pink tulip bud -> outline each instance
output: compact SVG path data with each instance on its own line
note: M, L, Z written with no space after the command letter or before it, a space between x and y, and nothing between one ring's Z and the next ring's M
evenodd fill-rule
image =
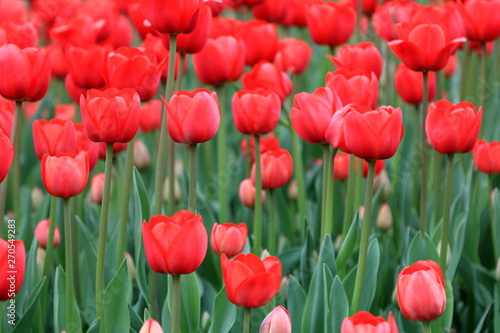
M148 149L144 142L141 140L136 140L134 143L134 150L133 161L134 167L135 165L138 170L143 170L148 168L150 166L151 162L151 157Z
M213 252L219 255L225 253L228 257L232 257L242 252L245 245L248 231L246 224L242 223L236 226L235 224L231 223L225 223L221 224L215 223L212 229L210 242Z
M288 311L284 307L280 305L275 308L272 312L268 314L262 323L259 333L291 333L291 322L290 317Z
M159 323L151 318L144 322L144 323L139 333L163 333L163 331Z
M244 180L240 183L239 192L240 199L243 205L250 208L253 208L255 204L255 191L256 193L255 187L253 184L252 179L249 178ZM266 198L265 192L263 189L262 194L262 202L264 205Z
M105 176L103 172L93 176L91 182L90 189L91 201L97 204L101 204L102 202L103 195L104 181Z
M40 247L44 249L47 247L49 233L49 229L50 219L46 219L39 222L34 232ZM53 243L53 247L57 247L60 243L61 239L60 238L60 234L59 227L55 226Z

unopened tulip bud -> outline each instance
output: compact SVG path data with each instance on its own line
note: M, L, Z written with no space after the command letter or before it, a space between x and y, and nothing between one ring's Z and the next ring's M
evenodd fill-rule
M136 280L136 271L134 262L132 257L129 252L125 252L125 257L127 261L127 265L130 275L131 280L134 281Z
M38 247L36 255L36 261L39 273L41 277L43 274L44 266L46 255L46 253L44 249L40 247Z
M255 204L255 191L256 193L255 187L253 184L252 179L249 178L244 180L240 183L239 192L240 199L243 205L249 208L253 208ZM262 190L262 204L264 204L266 199L266 195L264 190Z
M451 245L447 244L446 261L446 266L448 266L451 260L451 251L450 246ZM441 249L441 242L440 240L437 246L437 252L440 253Z
M364 206L360 206L358 210L359 218L360 220L363 219L365 210Z
M151 157L149 151L147 147L142 140L136 140L134 143L134 147L133 162L134 166L139 170L142 170L146 169L150 166L151 162Z
M49 234L49 228L50 222L49 218L44 220L40 221L37 226L34 233L40 247L44 249L47 247L48 240ZM53 247L57 247L60 243L61 239L60 238L60 233L59 228L55 225L53 243Z
M290 183L288 187L288 192L287 190L288 197L292 200L297 200L298 194L297 182L294 178Z
M496 274L497 281L500 281L500 256L497 263Z
M336 238L334 244L334 248L336 252L340 251L342 245L344 240L343 237L343 235L339 234Z
M262 323L259 333L291 333L291 323L290 316L287 310L282 306L280 305L274 308L272 312L268 314Z
M139 333L163 333L163 331L159 323L151 318L144 322L144 323Z
M174 201L178 203L181 199L181 191L179 183L177 178L174 178ZM169 197L169 179L170 178L166 177L164 182L163 189L163 200L168 203Z
M104 181L105 176L103 172L98 174L94 175L91 180L90 189L90 198L93 203L101 205L103 197Z
M387 203L386 203L381 206L379 211L378 213L377 220L376 224L379 229L386 231L390 229L392 227L393 221L392 213L390 207Z
M271 255L267 249L264 249L261 254L260 259L263 260L268 257L271 256Z
M36 186L32 189L31 196L32 206L33 210L37 210L42 202L44 198L44 195L40 187Z
M280 290L286 298L286 296L288 293L289 284L289 280L287 276L284 276L281 281L280 288Z
M176 178L178 178L182 177L184 168L182 160L176 160L174 163L174 174Z
M221 224L215 223L212 228L211 237L210 241L211 247L214 253L220 255L224 253L229 257L233 257L242 252L245 246L248 232L247 225L243 223L236 225L233 223L225 223Z
M391 184L386 170L384 169L375 177L374 182L373 189L373 193L377 192L382 188L381 198L385 200L390 196L391 192Z

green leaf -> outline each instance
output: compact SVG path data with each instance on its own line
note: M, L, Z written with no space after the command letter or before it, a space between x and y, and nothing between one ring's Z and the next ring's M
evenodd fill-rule
M306 290L308 290L311 279L312 274L314 270L315 263L312 258L312 254L314 250L314 242L313 237L311 233L311 229L309 227L307 230L307 235L304 246L302 250L300 261L300 275L302 283Z
M347 234L343 241L342 245L339 251L336 261L336 267L338 271L342 270L345 266L349 258L351 258L355 249L357 238L359 219L359 214L357 213L351 224L351 225Z
M490 305L486 308L477 325L475 331L474 329L474 333L479 333L484 332L484 330L483 328L486 318L488 315L491 309L491 304L492 306L491 302Z
M39 281L32 291L27 299L28 302L25 308L25 311L23 315L13 328L12 333L25 333L30 332L33 324L33 318L38 304L38 300L40 296L43 287L46 280L44 277L43 279Z
M333 278L326 264L322 263L318 263L312 277L308 295L307 297L302 320L302 332L315 332L319 333L328 331L326 324L328 316L329 307L324 305L327 304L329 295L326 292L333 282L329 280L329 276Z
M297 333L301 332L302 319L307 296L304 290L296 278L292 275L290 275L289 278L288 295L287 293L288 305L288 309L292 323L292 332Z
M439 256L437 252L436 247L429 237L428 235L423 235L422 233L418 232L415 236L411 242L406 254L403 257L403 266L409 266L416 262L420 260L432 260L438 263L439 261Z
M135 311L131 305L129 303L128 307L130 319L130 324L131 328L135 330L137 333L142 328L143 322L140 317Z
M181 332L184 333L194 332L199 328L200 308L200 293L196 275L196 273L193 273L185 275L181 275L181 322L180 320Z
M452 246L450 244L451 250L451 259L449 264L446 270L446 276L451 280L453 280L457 269L462 257L463 250L464 248L466 223L468 219L468 212L464 212L454 221L454 225L451 229L452 234L451 239Z
M60 265L56 270L54 286L54 324L56 332L60 332L64 329L68 332L73 332L78 333L82 332L82 326L81 322L80 313L75 299L74 301L72 310L78 315L75 315L76 323L71 323L71 327L67 327L66 318L66 276L64 271Z
M105 322L104 321L106 332L128 332L130 325L130 318L128 305L130 286L130 279L126 259L124 259L117 272L107 287L104 292L104 301L106 305L104 308Z
M318 264L326 264L332 274L335 275L337 274L335 259L335 255L332 241L329 234L325 238L321 247L319 256L318 260Z
M91 324L88 329L86 333L99 333L100 329L100 322L99 318L96 318Z
M230 302L226 294L225 288L223 288L217 295L214 300L213 311L212 323L209 330L209 333L225 333L229 332L234 323L236 319L236 305Z
M366 267L364 275L364 279L362 295L360 302L359 309L361 311L370 311L371 306L373 302L376 293L377 287L377 281L378 271L380 260L380 249L379 244L377 239L373 239L369 244L366 263Z
M336 276L333 283L332 289L330 295L330 307L331 311L330 316L332 324L332 333L340 333L342 322L344 318L348 317L349 311L349 307L348 300L343 286L338 276Z
M96 270L97 254L95 244L96 240L91 234L87 226L83 223L79 217L77 217L77 224L80 230L79 234L81 242L80 243L83 249L83 255L80 256L80 284L82 299L82 304L95 304L95 282ZM84 321L89 324L95 321L96 315L96 311L95 306L88 306L82 313Z

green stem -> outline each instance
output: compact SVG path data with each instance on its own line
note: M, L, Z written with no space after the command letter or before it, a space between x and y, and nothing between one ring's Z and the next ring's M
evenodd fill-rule
M71 243L72 237L72 227L70 211L69 203L69 199L64 199L64 213L65 235L65 241L66 283L66 327L70 327L74 326L76 314L73 310L73 303L75 302L74 287L74 276L73 278L74 269L73 265L74 265L72 252L73 252Z
M356 159L357 166L356 175L355 196L355 200L354 204L353 211L357 211L361 205L362 201L362 190L363 170L363 164L361 159L357 158Z
M105 272L104 268L105 264L105 257L107 238L106 239L108 218L110 196L111 178L112 174L113 144L107 144L106 147L105 176L103 192L103 198L101 208L99 235L97 256L96 279L96 305L97 315L100 320L100 331L101 333L105 332L104 296L105 282L104 276Z
M422 155L421 160L422 164L421 169L421 177L420 210L421 231L424 236L427 232L427 194L428 162L428 151L427 138L425 128L425 123L427 115L428 103L428 71L423 71L423 92L421 120L421 143Z
M278 256L277 249L277 236L278 238L276 223L276 210L275 193L274 189L269 189L269 202L270 208L269 227L268 234L269 242L268 249L272 256Z
M219 192L219 219L220 223L225 223L228 219L228 207L227 188L230 181L226 178L230 175L226 172L227 162L227 149L226 134L227 130L226 125L226 118L228 114L227 110L225 109L226 103L226 86L222 86L220 89L220 96L219 103L221 107L221 115L220 124L217 135L218 170Z
M180 275L172 275L172 284L173 288L172 293L172 310L171 308L172 316L171 329L171 333L176 333L180 332L180 316L181 300L181 296L180 294L181 290L180 279Z
M443 219L442 230L441 247L440 252L440 265L443 272L445 272L446 266L447 249L448 245L448 239L450 219L451 204L452 186L452 180L453 166L454 154L448 154L447 163L445 190L444 205Z
M486 102L486 88L488 84L488 78L486 62L487 55L486 52L486 44L485 42L481 42L481 72L482 70L481 79L481 96L480 105L484 110L486 106L485 104ZM481 126L480 128L480 132L479 137L482 137L484 132L484 127L486 126Z
M334 187L333 172L333 163L335 156L337 152L337 149L329 149L329 154L327 162L327 176L326 180L327 188L327 193L325 205L325 216L326 214L325 223L325 231L324 235L331 235L333 228L333 191Z
M180 57L179 65L178 69L177 78L175 82L175 91L180 91L182 86L182 83L184 75L184 70L183 70L185 63L187 55L181 52Z
M256 167L255 178L255 190L256 188L255 197L254 220L254 240L252 252L258 256L261 250L262 234L262 201L261 194L262 189L261 166L260 137L260 135L254 134L255 144L255 163Z
M349 160L350 158L349 167L349 174L347 186L347 201L345 207L342 235L344 239L351 225L351 222L354 216L354 211L355 191L355 175L356 159L354 155L350 155Z
M251 309L249 308L245 308L244 311L243 332L244 333L249 333L250 331L250 319Z
M116 265L115 267L117 271L124 259L124 255L126 251L127 235L127 228L128 212L130 195L131 191L133 170L134 139L128 143L127 150L125 172L123 180L124 181L123 188L123 194L121 202L120 213L119 231L116 258Z
M169 137L168 140L169 151L168 156L168 173L169 183L168 181L169 196L167 204L167 210L168 214L174 214L175 206L175 150L176 146L174 141Z
M18 119L13 125L13 129L11 139L14 145L13 173L13 201L14 213L16 217L20 222L21 216L20 199L19 192L21 184L21 166L20 162L21 150L21 134L22 114L21 116L22 101L16 101L16 105L15 118L17 114Z
M358 310L358 307L360 302L363 285L364 276L366 265L366 261L370 231L371 214L373 191L373 185L375 166L375 159L367 161L369 165L364 204L365 210L363 219L361 240L359 256L357 269L355 283L352 305L351 310L351 315L355 314Z
M191 163L190 170L189 191L188 208L191 212L196 213L196 196L197 174L197 143L194 144L190 144L190 153Z
M305 220L307 212L306 199L306 191L304 171L303 167L302 154L300 148L299 138L291 126L289 126L289 129L292 142L292 150L295 178L297 184L298 198L298 203L299 221L301 228L301 235L305 235L306 229L306 225ZM285 112L287 115L289 114Z
M149 271L148 284L149 282L148 289L148 301L150 308L151 316L154 320L159 318L158 312L159 314L158 303L158 275L154 270L150 268Z
M322 193L321 216L321 229L320 241L321 243L325 236L326 212L326 204L328 187L327 182L327 171L328 173L327 167L330 149L329 144L325 144L322 146L323 150L323 161L322 165L323 169L322 182Z
M494 206L495 204L493 200L491 200L492 190L493 192L492 179L492 174L488 174L488 179L489 209L491 227L492 239L494 254L494 258L499 258L498 248L496 234L496 227L497 229L495 222L495 213Z
M154 205L155 203L154 216L162 213L162 187L166 162L167 139L169 138L167 128L167 117L165 105L162 105L162 114L160 130L160 141L158 147L157 161L155 177L155 184ZM165 100L168 102L173 92L174 82L174 74L176 51L176 46L177 34L171 34L170 37L169 60L167 82L165 92ZM173 193L170 191L168 203L175 199L174 198Z
M424 333L432 333L432 327L430 322L423 322L423 325Z
M416 125L415 131L414 146L413 157L414 155L414 163L417 164L421 153L420 149L421 141L419 136L421 131L419 129L420 127L419 110L420 104L414 104L415 109L414 116L414 122ZM413 167L412 172L413 179L412 196L412 204L417 210L419 206L419 198L420 194L419 192L420 188L419 187L420 182L419 167Z
M72 228L72 240L71 238L72 248L73 262L75 263L74 268L74 285L75 295L77 302L79 306L82 304L82 300L80 286L79 252L79 235L77 223L76 218L76 208L77 200L78 196L71 198L72 210L71 218Z
M433 170L434 180L434 200L435 204L434 217L434 222L437 226L440 216L440 214L443 210L442 203L443 205L442 190L442 163L443 158L442 154L441 154L434 150Z
M461 93L460 91L461 100L464 101L466 100L467 86L467 82L469 78L468 75L470 63L470 59L471 53L469 50L469 41L467 41L464 46L464 50L462 67L461 74Z

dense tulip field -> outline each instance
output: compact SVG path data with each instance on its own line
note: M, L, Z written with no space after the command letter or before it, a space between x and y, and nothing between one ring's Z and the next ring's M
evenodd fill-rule
M258 333L499 333L500 329L500 47L500 0L413 1L405 0L0 0L0 333Z

